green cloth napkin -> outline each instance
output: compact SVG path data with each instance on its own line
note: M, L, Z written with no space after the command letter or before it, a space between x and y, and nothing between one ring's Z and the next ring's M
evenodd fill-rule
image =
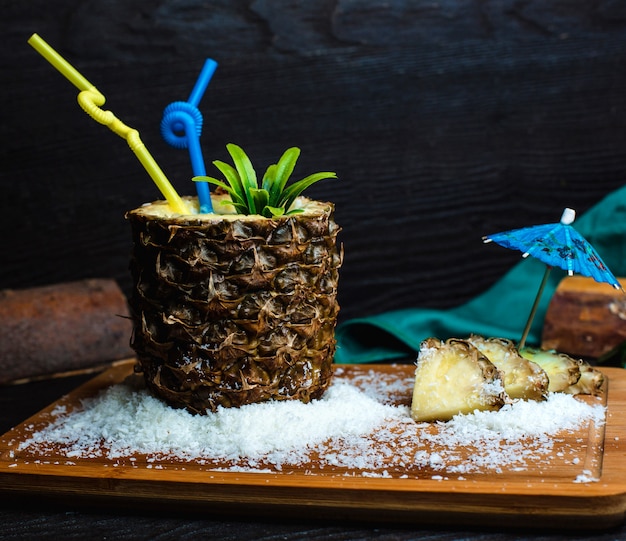
M422 340L431 336L446 339L452 337L465 337L472 333L490 337L504 337L516 341L520 339L546 268L544 264L532 257L521 261L485 292L465 304L446 310L410 308L349 320L339 325L336 331L337 347L335 363L363 363L415 358ZM574 226L594 247L615 276L626 276L626 186L610 194L575 221ZM545 287L526 344L539 346L546 310L558 284L566 274L554 268Z

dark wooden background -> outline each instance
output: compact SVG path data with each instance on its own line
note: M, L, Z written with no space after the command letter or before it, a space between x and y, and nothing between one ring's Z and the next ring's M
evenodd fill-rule
M582 212L626 181L626 3L615 0L314 0L152 0L0 0L0 289L27 287L91 277L113 277L128 292L130 235L124 212L160 195L123 140L86 116L76 104L77 91L25 42L34 31L46 39L107 96L107 107L126 123L138 129L146 145L181 193L193 193L187 152L168 147L158 130L163 108L172 101L186 99L206 56L220 63L201 105L205 120L202 141L206 161L226 158L226 142L242 144L259 168L269 164L289 145L301 146L303 154L296 174L335 169L342 180L315 185L312 196L335 201L346 254L340 287L342 319L410 306L446 307L456 305L483 291L519 259L518 254L481 243L482 234L558 219L565 205ZM3 539L110 538L121 534L128 539L199 537L210 539L481 539L522 539L518 533L405 529L388 525L346 527L323 523L259 522L230 522L218 517L179 517L62 510L43 511L35 500L26 507L2 508ZM626 539L625 529L592 535L594 539ZM572 539L567 533L549 539Z
M316 184L310 195L335 202L346 254L340 282L341 319L410 306L446 307L456 305L483 291L519 259L519 254L481 243L482 234L558 219L565 205L582 212L626 180L626 3L608 0L478 0L472 1L246 0L123 0L29 0L21 2L2 0L0 4L1 58L0 289L27 287L89 277L113 277L127 292L130 285L127 263L131 240L123 212L160 195L124 140L89 118L76 104L77 90L25 42L36 31L70 61L107 97L106 107L135 129L181 194L193 193L188 152L169 147L158 134L162 110L171 101L186 99L207 56L220 64L200 106L205 118L202 141L206 161L227 158L225 143L236 142L247 150L258 168L264 168L291 145L303 148L296 176L320 170L336 170L341 180Z

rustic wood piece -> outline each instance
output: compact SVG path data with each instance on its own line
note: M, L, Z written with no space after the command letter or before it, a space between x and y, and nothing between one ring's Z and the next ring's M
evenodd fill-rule
M88 369L133 355L129 343L132 328L126 298L115 281L108 279L90 279L21 290L0 290L0 319L2 326L0 337L0 380L2 384L21 379L28 379L51 375L58 372L69 373Z
M133 371L130 361L106 372L70 393L0 438L0 495L25 496L36 493L38 498L51 498L57 501L93 501L103 505L176 509L195 510L202 514L219 512L220 516L281 516L369 521L393 521L397 523L432 524L575 529L602 529L621 524L626 510L626 464L624 460L626 433L626 370L613 368L602 369L610 382L602 400L590 397L581 399L608 406L606 423L565 432L554 439L554 451L547 461L521 472L513 467L497 472L439 476L437 469L414 472L381 463L380 470L388 477L368 477L341 467L317 468L315 461L271 472L264 467L255 472L227 471L219 460L183 461L160 457L156 468L147 456L99 458L64 457L62 448L56 447L43 457L19 449L20 443L50 422L50 412L61 404L71 409L80 405L80 401L125 378ZM410 365L337 365L345 377L359 378L374 371L381 379L396 377L406 382L415 369ZM398 392L394 399L399 405L410 403L410 384L405 394ZM575 482L582 475L599 479L593 482ZM469 452L464 448L458 448L459 455Z
M579 276L571 276L563 279L558 286L551 300L545 317L542 336L542 348L555 350L579 357L595 359L610 351L626 340L626 294L605 283L599 283L591 278ZM621 284L626 285L626 278L619 278Z

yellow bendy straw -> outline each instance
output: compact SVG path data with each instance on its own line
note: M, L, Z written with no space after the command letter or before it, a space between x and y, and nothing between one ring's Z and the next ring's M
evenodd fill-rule
M75 86L79 89L78 102L82 109L96 121L106 126L115 133L126 139L131 149L135 154L163 195L174 212L182 214L190 214L188 207L178 194L145 146L141 140L138 131L129 127L122 122L110 111L105 111L100 108L106 101L105 97L67 61L36 33L29 38L28 43Z

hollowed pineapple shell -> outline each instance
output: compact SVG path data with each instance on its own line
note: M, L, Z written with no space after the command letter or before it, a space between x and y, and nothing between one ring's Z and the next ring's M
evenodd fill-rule
M126 213L134 236L130 267L135 287L130 301L134 324L132 344L148 389L174 407L183 407L194 413L269 400L297 399L306 402L321 396L330 383L335 345L334 331L339 307L336 299L339 268L342 262L342 250L337 248L336 237L340 229L333 220L333 204L299 198L296 204L304 209L303 213L269 219L258 216L204 214L172 215L166 202L152 203Z

